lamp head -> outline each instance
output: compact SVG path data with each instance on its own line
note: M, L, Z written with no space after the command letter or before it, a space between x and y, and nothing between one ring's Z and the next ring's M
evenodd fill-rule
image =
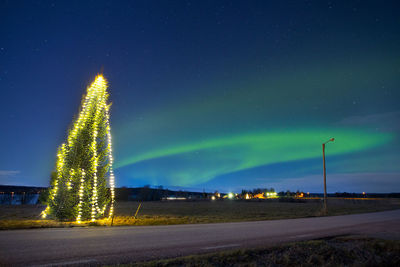
M331 142L332 140L332 143L335 139L334 138L330 138L329 140L322 144L326 145L324 144Z

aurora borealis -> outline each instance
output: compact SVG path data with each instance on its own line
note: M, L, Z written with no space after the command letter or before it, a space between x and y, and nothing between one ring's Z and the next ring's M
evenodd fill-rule
M336 142L326 145L328 192L400 192L400 107L400 23L398 16L399 4L395 1L376 2L368 1L278 1L145 1L141 2L81 1L28 1L19 3L2 1L0 11L2 40L0 44L0 86L2 126L0 136L4 143L0 155L0 184L31 185L46 185L55 161L54 149L65 137L65 131L80 103L80 97L96 74L102 72L110 83L112 132L114 145L116 186L162 185L171 188L228 192L261 187L322 192L322 172L321 143L334 136Z
M168 159L168 168L160 173L178 180L178 184L185 185L191 185L192 183L207 182L215 177L223 174L235 172L269 164L312 158L320 156L320 149L313 146L316 141L323 142L325 137L331 134L342 141L338 145L331 147L330 155L339 155L365 149L384 144L391 139L389 135L379 134L372 134L365 132L355 130L351 131L323 130L314 130L303 131L297 129L290 132L286 131L279 131L271 133L246 134L232 137L227 136L217 139L209 140L153 151L146 154L140 154L139 157L127 158L124 162L122 159L117 167L122 167L162 158L175 158L177 165L175 168L171 168L171 159ZM185 164L178 166L183 162ZM205 169L204 166L210 166ZM170 183L175 182L172 179Z

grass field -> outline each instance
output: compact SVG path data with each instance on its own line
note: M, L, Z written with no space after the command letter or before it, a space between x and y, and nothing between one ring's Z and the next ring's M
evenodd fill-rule
M292 202L282 202L277 200L265 201L243 201L226 200L222 201L165 201L143 202L136 219L133 217L139 204L138 202L120 202L116 204L115 213L115 217L113 221L113 225L150 225L173 224L202 223L231 222L243 221L266 220L284 219L321 216L322 203L318 201ZM40 219L39 214L46 207L39 205L2 205L0 208L0 229L38 228L45 227L68 227L84 225L91 225L87 222L79 225L72 222L59 222L52 220L48 220ZM328 201L328 215L340 215L388 210L393 209L400 208L400 199L370 200L353 200L333 199ZM110 225L111 220L101 220L92 225Z
M357 237L336 237L336 238L298 242L272 247L252 249L233 250L229 251L162 260L123 265L118 266L156 266L160 267L189 266L400 266L400 241L393 241L367 238Z

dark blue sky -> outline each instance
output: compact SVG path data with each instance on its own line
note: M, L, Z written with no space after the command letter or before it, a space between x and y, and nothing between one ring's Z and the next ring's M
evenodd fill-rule
M322 191L321 143L333 136L337 141L327 145L328 191L387 192L400 191L400 105L400 9L397 1L8 1L0 0L0 107L2 148L0 152L0 184L48 186L50 173L54 166L56 150L66 137L66 131L78 111L82 95L97 73L102 72L109 82L112 103L111 123L114 142L117 186L163 185L169 187L228 191L259 187L274 187L278 190Z

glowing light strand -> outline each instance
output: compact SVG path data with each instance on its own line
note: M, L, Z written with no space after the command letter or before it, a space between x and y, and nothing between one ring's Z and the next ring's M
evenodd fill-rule
M103 106L104 90L101 94L100 99L99 98L100 105L96 110L94 120L93 131L92 135L93 137L91 145L91 148L93 155L92 159L93 163L93 170L92 168L93 176L92 206L91 219L93 221L95 221L97 213L99 209L98 204L97 178L98 159L97 154L97 138L98 134L99 118L102 109L104 105ZM96 87L98 91L102 89L103 88L99 87L101 88Z
M75 174L74 169L71 168L69 174L67 185L67 190L71 190L72 188L72 182L74 175Z
M115 199L114 186L115 179L112 166L113 162L109 115L109 107L106 103L107 93L106 95L107 84L105 79L99 74L95 80L88 88L88 92L85 98L80 112L78 118L73 125L67 140L67 144L62 145L57 155L58 159L56 164L57 174L50 192L50 200L54 202L59 190L59 185L63 178L63 170L65 163L65 158L74 146L77 138L81 130L83 130L90 119L89 115L93 113L93 108L95 111L92 128L92 139L90 147L92 154L92 166L91 170L93 177L93 181L91 201L91 218L94 222L98 214L104 214L106 204L101 209L98 204L98 184L97 170L98 166L97 143L98 132L100 125L99 118L102 113L105 117L107 143L109 166L109 180L111 195L111 201L109 217L113 215ZM76 221L80 224L82 217L82 210L84 194L85 171L82 169L79 189L78 193L79 197L78 210ZM66 181L67 190L73 189L73 185L71 182L76 172L71 167ZM41 214L44 219L50 213L50 206L48 206Z
M82 213L82 205L84 194L84 188L85 176L85 172L83 168L81 171L81 176L79 192L78 191L79 195L78 212L78 217L77 215L76 221L77 223L81 223Z
M112 141L110 124L109 107L110 106L105 106L106 112L106 127L107 133L108 149L109 155L108 153L109 159L109 169L110 177L109 184L110 182L111 199L111 203L109 213L109 217L110 219L113 215L114 210L115 194L115 189L114 191L115 185L115 179L113 169L112 145Z

